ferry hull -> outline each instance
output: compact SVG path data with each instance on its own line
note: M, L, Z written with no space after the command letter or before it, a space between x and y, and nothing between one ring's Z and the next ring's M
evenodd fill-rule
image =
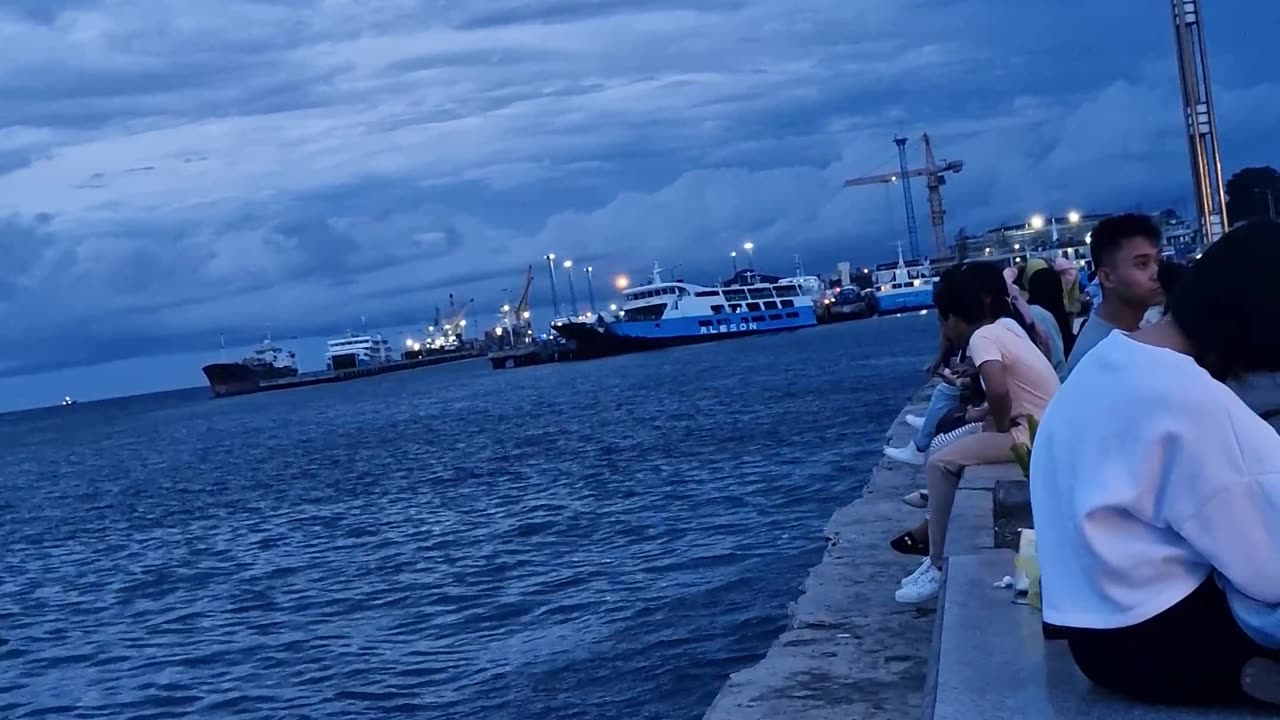
M877 293L879 315L889 315L934 308L932 287L922 288L922 289L903 292L895 292Z
M212 363L202 368L214 397L223 397L257 392L263 381L288 378L297 376L296 368L285 368L268 365L251 365L244 363Z
M576 346L575 359L588 359L688 345L811 327L818 323L811 307L803 307L789 312L793 317L755 319L749 314L712 316L697 318L677 318L654 321L617 321L606 323L567 322L555 325L554 329L560 336L573 341Z

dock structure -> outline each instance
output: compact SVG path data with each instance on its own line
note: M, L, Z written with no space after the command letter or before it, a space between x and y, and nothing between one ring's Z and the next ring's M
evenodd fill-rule
M994 720L1005 718L1197 719L1275 717L1264 712L1217 708L1172 708L1140 704L1093 687L1076 669L1064 642L1044 639L1039 610L1013 602L1011 589L993 587L1006 575L1013 575L1016 528L1031 526L1028 483L1014 464L975 466L964 472L951 517L943 591L937 600L918 606L899 604L892 598L900 579L916 568L919 559L895 554L887 541L920 520L920 512L901 503L901 496L924 486L923 469L880 459L858 500L835 512L827 527L828 547L822 562L810 571L799 598L790 606L790 625L759 663L731 675L703 720L812 720L857 719ZM927 386L915 395L892 426L885 440L898 447L915 433L904 421L908 413L922 415L932 388Z
M546 340L535 343L491 352L487 355L494 370L523 367L571 360L576 358L576 347L571 343L559 342L551 340Z

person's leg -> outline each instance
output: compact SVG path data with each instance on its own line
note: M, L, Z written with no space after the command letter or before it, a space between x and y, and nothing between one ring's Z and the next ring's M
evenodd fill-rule
M895 594L896 601L912 604L924 602L936 597L942 585L941 571L948 524L963 468L972 465L1012 461L1011 448L1014 440L1009 433L980 433L955 440L930 456L925 467L929 493L929 563L913 574Z
M930 512L929 517L930 556L936 568L942 567L947 529L962 470L972 465L1012 462L1011 448L1014 440L1009 433L983 432L954 440L932 455L926 463L925 472L929 493Z
M1235 621L1222 591L1211 576L1195 591L1169 609L1137 625L1110 630L1064 629L1074 663L1092 683L1145 702L1212 705L1241 703L1250 701L1245 679L1252 659L1277 656L1256 643L1243 632ZM1251 699L1267 699L1256 692Z
M943 382L935 386L925 415L923 424L914 439L915 447L921 452L927 451L936 432L936 428L939 421L948 411L960 404L960 390L956 387Z

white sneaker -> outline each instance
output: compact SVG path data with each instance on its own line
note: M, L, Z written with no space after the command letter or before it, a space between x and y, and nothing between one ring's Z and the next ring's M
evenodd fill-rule
M905 416L904 421L915 430L921 430L923 426L925 418L923 417L909 414Z
M900 581L900 587L904 588L914 583L926 570L926 568L932 567L931 559L929 557L925 557L914 572Z
M884 455L893 460L908 464L920 466L924 465L926 460L926 453L922 452L916 448L913 442L909 442L906 446L899 448L885 447L883 451Z
M908 585L895 592L895 600L901 603L913 604L922 603L934 598L939 594L942 584L942 573L930 561L925 567L923 571Z

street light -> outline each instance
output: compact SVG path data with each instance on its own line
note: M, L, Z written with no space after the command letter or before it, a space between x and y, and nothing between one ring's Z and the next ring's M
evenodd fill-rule
M1078 211L1072 210L1067 213L1067 217L1068 223L1073 224L1079 223L1081 219L1081 215Z
M615 278L614 283L616 289L620 290L624 290L629 287L629 278L625 275L619 275Z
M1046 223L1045 217L1040 214L1036 214L1030 217L1029 226L1034 230L1040 230L1044 228Z
M555 279L555 267L554 262L556 258L555 253L550 253L545 256L546 261L547 260L550 279L550 289L552 298L553 310L553 317L562 314L557 295Z
M748 251L749 257L749 268L754 270L753 251L755 246L753 242L748 241L744 243L743 248Z
M732 263L733 267L733 273L735 277L738 272L738 267L736 261L737 252L735 250L730 253Z
M563 261L563 266L566 271L568 285L570 297L570 308L573 318L579 315L573 279L573 271L572 273L573 264L572 260L568 259Z
M592 279L593 275L593 266L586 266L585 271L588 294L589 308L589 312L594 313L596 312L595 307L593 285Z

